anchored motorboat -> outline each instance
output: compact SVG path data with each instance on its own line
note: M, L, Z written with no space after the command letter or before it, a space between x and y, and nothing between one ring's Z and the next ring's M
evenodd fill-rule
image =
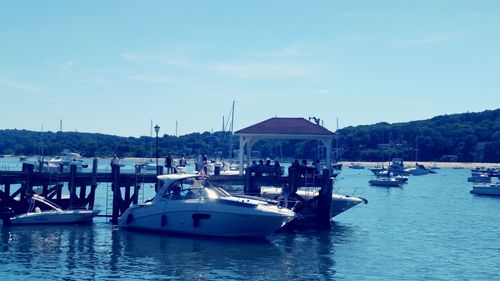
M64 210L55 204L40 195L33 194L30 201L31 202L27 212L22 214L16 215L12 217L8 216L4 218L4 224L6 222L15 225L44 224L74 224L91 222L92 220L100 211L98 210L76 209ZM43 211L40 206L44 209Z
M415 176L426 175L430 173L434 173L434 171L430 172L432 171L424 167L424 165L416 163L414 167L405 169L405 172L409 174Z
M361 203L367 204L368 202L365 198L354 196L343 195L334 193L332 195L332 201L330 210L330 214L331 218L332 218L345 211ZM306 201L310 201L315 197L319 195L320 188L306 187L302 187L296 190L296 194L298 195ZM264 198L271 199L278 199L280 195L281 191L281 187L267 186L262 186L260 196Z
M395 187L399 187L402 185L403 181L400 180L395 178L396 177L389 177L381 176L379 177L378 177L369 181L369 184L373 186Z
M480 195L487 195L500 196L500 182L496 182L498 183L483 184L479 184L473 185L473 187L470 193Z
M490 183L491 181L491 177L487 174L486 173L472 172L472 174L470 178L469 176L467 180L468 182L479 183Z
M70 172L70 165L75 165L78 172L81 172L83 168L87 168L88 164L83 160L80 154L76 152L72 152L72 151L68 149L64 149L61 154L52 158L47 160L42 157L38 158L39 165L41 165L44 172Z
M247 198L240 198L232 196L222 188L211 186L209 182L197 174L170 174L158 176L161 186L154 198L147 203L130 206L122 215L119 220L119 226L126 229L194 234L199 235L230 237L265 237L279 229L295 217L295 213L290 209L282 208L264 201Z
M351 163L349 166L350 169L364 169L365 167L357 163Z

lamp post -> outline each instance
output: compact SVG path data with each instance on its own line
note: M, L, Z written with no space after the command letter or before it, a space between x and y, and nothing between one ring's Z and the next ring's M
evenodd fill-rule
M158 135L160 128L160 126L156 125L154 128L156 135L156 172L157 176L159 175L159 171L158 160L159 156L158 147Z

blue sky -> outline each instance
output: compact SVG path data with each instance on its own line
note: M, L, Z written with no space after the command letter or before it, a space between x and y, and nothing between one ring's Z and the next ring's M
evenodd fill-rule
M459 1L455 0L409 1L271 1L267 0L239 1L54 1L1 1L0 6L0 103L2 107L1 129L5 129L58 130L60 118L66 131L94 132L127 136L149 135L151 118L162 127L160 134L174 134L177 120L179 135L221 129L222 116L228 116L232 102L236 101L234 128L239 129L272 117L320 117L328 129L335 130L337 117L340 127L381 122L401 122L431 118L436 115L500 108L500 1Z

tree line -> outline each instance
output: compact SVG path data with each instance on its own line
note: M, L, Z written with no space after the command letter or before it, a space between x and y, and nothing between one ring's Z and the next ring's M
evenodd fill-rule
M332 149L337 160L354 161L386 161L398 156L408 161L412 160L427 161L500 162L500 109L474 113L468 113L439 116L426 120L390 124L384 123L343 128L337 131L338 143L334 142ZM40 132L12 129L0 130L0 155L43 155L50 156L57 155L64 149L73 149L85 157L108 157L115 154L121 157L156 157L156 139L148 136L134 137L125 137L93 133L65 132ZM231 158L237 155L239 138L227 132L213 132L193 133L181 136L163 135L158 138L158 150L160 158L170 154L177 156L183 154L187 157L194 157L201 153L206 154L211 158ZM288 158L315 159L324 157L326 149L317 141L285 140L263 141L254 144L255 157L277 159Z

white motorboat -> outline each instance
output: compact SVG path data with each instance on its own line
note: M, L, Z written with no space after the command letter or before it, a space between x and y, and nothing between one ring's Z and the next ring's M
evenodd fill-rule
M496 182L498 183L485 184L481 184L473 185L473 189L469 192L473 194L483 195L487 195L500 196L500 182Z
M72 210L63 210L53 203L41 196L34 194L28 212L14 216L10 218L10 223L14 225L46 224L68 224L89 223L101 211L97 210L76 209ZM37 204L49 209L51 210L42 210Z
M405 167L402 159L400 158L393 158L389 166L386 169L383 165L379 167L372 168L370 169L376 177L381 176L386 172L388 172L394 175L398 175L405 176L409 174L405 171Z
M350 169L363 169L366 167L359 165L361 164L355 163L351 163L349 166Z
M295 213L287 208L280 208L267 202L246 198L239 198L232 196L221 188L210 186L210 184L197 174L171 174L157 176L162 184L156 196L150 201L143 204L134 205L128 208L119 219L119 226L125 229L181 233L200 235L231 237L265 237L281 228L295 217Z
M488 176L490 175L483 173L473 172L471 176L467 180L468 182L479 183L490 183L491 181L491 177Z
M145 160L138 162L135 163L135 166L140 166L141 168L141 169L157 171L156 170L157 167L155 162L151 159L147 160Z
M420 164L416 164L415 167L405 169L405 172L409 174L410 175L417 176L422 175L426 175L430 173L430 170L426 169L425 166L424 166Z
M403 182L402 181L397 179L394 177L378 177L369 181L369 184L373 186L396 187L400 187L401 186Z
M435 170L437 170L442 169L440 167L435 164L433 164L433 167L432 165L430 169Z
M369 202L367 200L361 197L344 195L333 193L332 196L332 202L330 212L331 219L332 218L345 211L361 203L367 204ZM277 187L265 186L261 186L261 197L274 200L279 198L281 192L281 188ZM297 189L296 193L300 196L306 201L308 201L319 195L320 188L310 188L305 187Z
M87 168L88 164L83 161L81 155L68 149L64 149L60 155L56 156L45 162L43 159L41 160L44 167L43 169L51 172L55 169L60 171L62 166L62 172L70 172L70 165L76 165L77 171L81 172L83 168Z

